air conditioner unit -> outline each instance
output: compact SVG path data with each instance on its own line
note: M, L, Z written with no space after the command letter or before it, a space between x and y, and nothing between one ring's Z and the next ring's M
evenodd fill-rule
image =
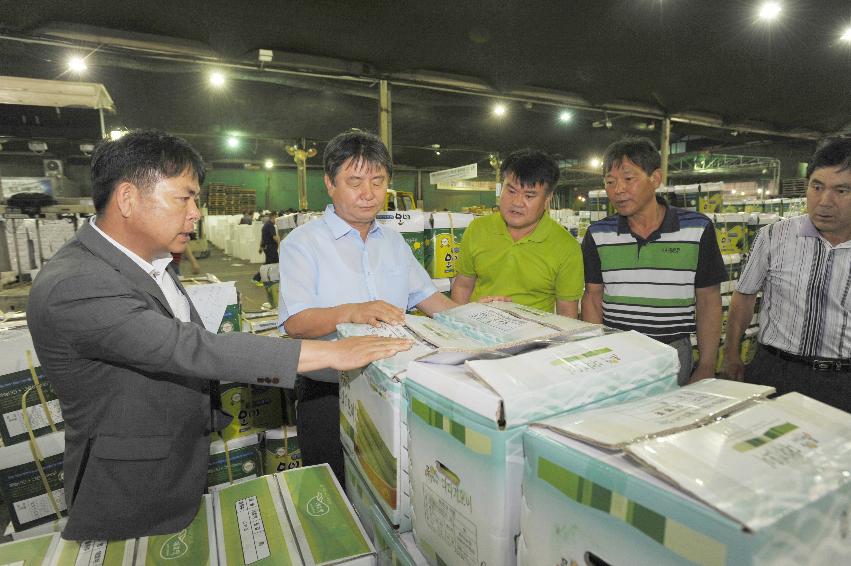
M63 164L61 160L55 159L43 159L44 172L45 176L52 177L63 177Z

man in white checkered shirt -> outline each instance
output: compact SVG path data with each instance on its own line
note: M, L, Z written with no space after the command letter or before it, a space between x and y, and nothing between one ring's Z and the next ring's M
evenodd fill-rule
M780 394L797 391L851 413L851 139L836 139L826 143L816 151L808 168L807 215L785 219L762 229L757 237L732 299L729 314L724 358L726 377L733 379L774 386ZM765 292L760 314L759 349L752 363L746 367L742 363L739 346L742 335L752 317L757 293L761 289Z

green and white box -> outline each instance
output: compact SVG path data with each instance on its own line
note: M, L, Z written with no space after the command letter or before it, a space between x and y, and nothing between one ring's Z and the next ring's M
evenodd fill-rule
M63 458L65 447L64 430L36 438L36 442L43 459L41 463L45 478L51 491L48 495L28 442L0 448L0 493L7 506L13 527L17 531L22 531L43 523L48 523L57 519L54 507L63 515L66 510L66 502L64 492Z
M282 425L284 421L283 413L282 394L280 388L233 382L221 382L219 389L223 411L233 416L231 423L221 431L222 436L228 440L243 436L254 436L268 429L277 427Z
M410 364L405 385L409 403L408 423L413 530L417 542L430 564L499 566L515 564L515 540L520 528L520 490L523 462L522 433L530 422L591 405L612 404L674 389L679 363L674 349L635 332L622 332L569 343L500 360L482 360L467 362L465 367L445 366L417 362Z
M344 477L345 483L344 488L345 492L363 527L368 537L374 541L374 518L371 509L377 506L377 502L366 485L366 481L358 470L351 456L344 450L343 456L344 460Z
M372 538L376 549L378 566L427 566L428 562L416 546L411 532L401 533L391 525L387 518L378 506L373 506L371 510L374 534Z
M254 434L227 441L227 452L225 448L225 442L218 440L211 442L207 476L208 491L212 491L231 484L251 480L263 474L263 457L258 436Z
M748 219L749 215L744 213L722 213L714 215L714 220L717 243L722 254L741 254L747 252L748 236Z
M720 287L720 292L723 294L729 294L733 292L740 276L743 264L743 256L740 254L723 254L722 258L727 276L727 280L721 282Z
M591 556L599 563L656 566L680 565L845 564L851 560L851 546L848 541L848 515L851 508L851 485L845 476L851 464L851 416L793 392L773 401L759 402L711 424L627 446L627 453L603 451L548 428L530 427L525 436L526 465L523 488L522 534L517 545L519 564L561 564L582 563Z
M287 514L290 520L300 552L305 564L318 566L344 564L354 566L373 566L376 562L374 548L332 471L327 464L294 469L274 475L279 485Z
M64 425L59 401L53 392L40 367L28 328L24 326L0 329L0 445L9 445L26 441L28 436L22 410L21 402L24 392L34 384L26 354L29 350L34 368L40 381L48 410L55 425L60 429ZM49 422L36 391L32 390L27 397L27 416L33 431L37 436L50 433Z
M399 232L411 249L414 256L421 265L425 265L425 228L426 214L421 210L411 210L407 211L385 211L379 212L376 216L377 222L386 228Z
M302 458L296 426L286 426L268 430L263 433L263 468L266 474L276 473L302 466Z
M218 490L212 495L214 512L216 520L216 535L219 563L231 566L299 566L306 563L301 559L282 501L277 481L274 476L269 475Z
M104 540L70 541L60 538L57 548L49 562L49 566L133 566L136 543L136 539L108 541Z
M425 268L432 278L450 278L456 275L457 260L464 231L474 218L472 214L445 212L433 212L431 216L431 221L425 226Z
M0 564L11 566L40 566L48 564L59 543L60 537L58 533L54 533L6 543L0 545Z
M237 332L241 330L241 309L234 281L225 282L211 281L191 281L183 284L206 329L214 333L220 333Z
M205 495L194 520L184 529L174 534L149 536L138 539L135 566L215 566L219 565L216 541L215 523L211 495Z

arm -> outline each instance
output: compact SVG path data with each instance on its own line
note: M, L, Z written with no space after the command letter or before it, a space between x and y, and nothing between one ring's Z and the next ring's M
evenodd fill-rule
M322 308L318 307L305 309L289 317L284 323L285 330L289 336L300 338L315 338L336 332L336 324L348 322L369 324L377 327L382 321L391 324L404 324L404 312L397 307L384 301L377 300L363 303L350 303L332 307Z
M460 305L468 303L475 287L477 277L464 275L458 273L453 280L451 288L451 300Z
M417 304L417 308L430 317L432 317L435 313L450 309L459 306L458 304L441 293L438 292L433 294L426 299Z
M307 340L302 342L297 368L298 372L307 372L329 367L335 369L343 371L363 367L376 360L392 356L398 352L410 349L412 343L406 340L378 337L353 337L334 341Z
M708 287L696 288L696 311L697 343L700 354L698 365L694 370L689 381L691 383L714 376L718 349L721 332L721 303L720 284Z
M569 317L574 319L578 318L578 309L579 301L566 301L557 299L556 304L556 313L560 315Z
M194 274L199 274L201 270L198 262L191 250L188 246L185 249L184 255L186 256L190 263L192 272Z
M603 323L602 308L603 285L594 283L586 283L586 289L581 301L582 317L583 321L599 324Z
M742 337L753 316L757 294L744 294L737 291L733 293L729 310L725 343L723 374L727 379L742 381L744 377L744 365L741 358L740 343Z

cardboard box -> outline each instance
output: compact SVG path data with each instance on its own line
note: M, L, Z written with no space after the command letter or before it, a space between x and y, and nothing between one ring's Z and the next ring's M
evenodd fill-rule
M30 351L32 363L42 386L42 391L51 417L58 430L64 426L59 402L40 367L29 331L25 325L16 326L0 328L0 446L14 444L26 441L28 436L21 406L22 397L25 391L34 385L26 353ZM38 436L52 432L45 411L35 390L27 395L27 415L34 433Z
M21 531L16 531L12 523L8 523L3 535L9 537L13 540L20 540L46 534L61 533L67 522L67 516L60 519L56 519L48 523L41 524Z
M318 566L344 564L354 566L370 566L376 563L375 551L352 507L328 464L293 469L275 475L298 546L305 564Z
M634 332L623 332L583 340L502 359L467 362L466 369L415 362L410 364L405 385L409 403L408 421L413 530L418 545L431 564L464 565L485 563L491 566L515 564L515 540L520 528L520 488L523 460L522 434L529 422L588 406L616 403L674 389L679 365L675 349Z
M472 222L474 215L468 214L445 212L433 212L430 221L425 228L424 252L425 268L432 278L450 278L456 276L456 265L464 230Z
M770 401L758 403L716 423L638 444L634 456L652 446L661 457L655 464L655 476L619 452L602 451L549 429L530 427L524 438L526 461L523 484L522 533L518 543L518 564L582 564L590 555L599 563L656 566L678 565L845 564L851 560L851 546L848 542L848 514L851 507L851 486L843 476L851 463L851 416L795 393ZM676 446L684 450L675 456L667 448ZM778 422L795 424L776 427Z
M227 442L227 454L225 450L225 443L221 440L211 441L207 477L208 491L213 491L227 485L253 479L263 474L263 457L258 436L255 434L234 439Z
M226 487L212 494L214 512L216 520L216 537L219 562L231 566L285 566L306 564L302 561L284 508L275 476L263 476L256 479Z
M231 382L221 382L219 389L223 411L233 416L231 423L220 432L227 441L243 436L254 436L268 429L282 426L284 422L281 388L260 386L251 384Z
M406 211L385 211L379 212L376 216L376 221L384 227L399 232L411 249L414 256L421 265L425 265L424 249L425 245L425 235L426 213L420 210L410 210Z
M373 542L375 546L377 555L377 562L379 566L427 566L427 560L415 545L412 533L401 533L392 526L384 515L380 508L372 506L372 522L374 526Z
M191 279L183 284L206 329L211 332L218 333L236 332L241 331L241 309L234 281L222 282L206 279Z
M63 461L65 443L63 430L36 438L43 459L40 463L51 491L50 495L46 492L28 442L0 448L0 494L7 506L12 524L16 531L23 531L40 524L49 523L57 519L54 506L63 514L67 511L64 490Z
M267 430L263 434L263 468L266 473L271 474L302 466L302 459L296 427L292 426L282 426L284 427Z
M47 564L49 560L55 551L60 539L59 534L55 533L53 534L43 535L22 540L0 544L0 564L15 566L36 566Z
M365 532L370 539L374 541L375 529L374 525L375 521L375 517L373 513L373 507L377 508L377 503L368 486L365 479L358 470L358 467L350 454L344 451L344 466L345 492L363 527ZM385 517L385 521L390 522Z
M166 564L173 566L215 566L219 565L216 538L212 496L205 494L196 516L186 528L177 533L166 535L157 535L139 538L137 542L137 549L134 566L162 566Z
M58 545L49 562L49 566L76 566L80 565L107 566L133 566L134 556L136 543L135 539L115 541L93 540L80 542L76 541L70 541L60 538Z

